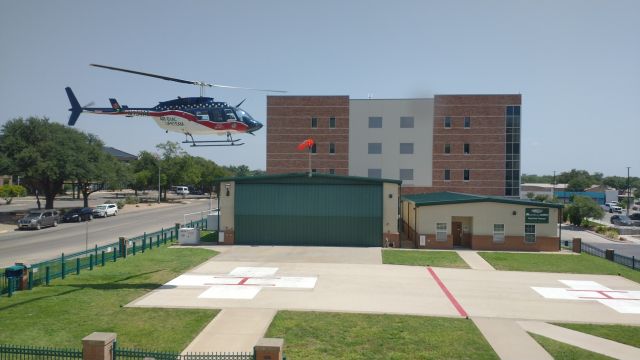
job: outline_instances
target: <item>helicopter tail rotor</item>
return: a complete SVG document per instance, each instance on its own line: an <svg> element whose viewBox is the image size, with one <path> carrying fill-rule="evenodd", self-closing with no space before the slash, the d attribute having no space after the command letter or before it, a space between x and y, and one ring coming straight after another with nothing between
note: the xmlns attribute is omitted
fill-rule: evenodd
<svg viewBox="0 0 640 360"><path fill-rule="evenodd" d="M68 123L69 126L74 126L80 115L83 111L83 110L73 92L71 88L70 87L66 87L65 89L71 105L71 108L69 109L71 112Z"/></svg>

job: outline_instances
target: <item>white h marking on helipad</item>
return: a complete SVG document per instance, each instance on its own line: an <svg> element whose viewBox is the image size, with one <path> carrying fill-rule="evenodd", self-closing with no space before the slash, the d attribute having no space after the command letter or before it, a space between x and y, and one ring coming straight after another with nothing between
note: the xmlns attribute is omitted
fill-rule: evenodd
<svg viewBox="0 0 640 360"><path fill-rule="evenodd" d="M275 275L279 268L263 267L237 267L226 275L182 275L168 282L165 286L202 287L209 288L198 296L198 298L221 299L253 299L264 287L277 288L308 289L314 289L318 277L279 277Z"/></svg>
<svg viewBox="0 0 640 360"><path fill-rule="evenodd" d="M584 300L582 301L594 300L615 310L620 313L631 314L640 314L640 291L613 290L596 282L590 281L558 280L569 287L569 289L563 288L553 288L533 287L531 288L546 298L552 299L575 300Z"/></svg>

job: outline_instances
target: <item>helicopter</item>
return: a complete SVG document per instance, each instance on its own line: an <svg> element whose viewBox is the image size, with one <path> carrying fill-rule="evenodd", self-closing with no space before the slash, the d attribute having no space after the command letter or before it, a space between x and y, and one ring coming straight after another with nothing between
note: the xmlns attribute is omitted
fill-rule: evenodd
<svg viewBox="0 0 640 360"><path fill-rule="evenodd" d="M120 105L116 99L110 97L111 108L103 108L91 107L92 103L81 107L71 88L66 86L65 90L71 105L68 126L74 126L81 113L90 113L104 115L117 115L129 117L152 117L158 125L167 132L171 131L185 134L184 144L188 144L192 147L201 146L239 146L241 139L234 139L231 134L238 134L247 133L252 135L263 127L263 124L256 120L247 112L240 107L246 99L235 106L230 106L226 102L216 101L212 98L203 96L205 87L212 87L284 93L287 91L249 88L207 83L202 81L192 81L110 66L94 64L90 64L91 66L161 79L180 83L196 85L200 87L200 97L180 97L176 99L160 102L152 108L136 108ZM193 135L202 135L204 134L226 135L226 140L195 140Z"/></svg>

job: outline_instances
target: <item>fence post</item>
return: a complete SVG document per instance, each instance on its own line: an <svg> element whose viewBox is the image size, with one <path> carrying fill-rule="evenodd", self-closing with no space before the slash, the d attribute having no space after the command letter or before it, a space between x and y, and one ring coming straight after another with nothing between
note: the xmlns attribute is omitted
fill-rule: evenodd
<svg viewBox="0 0 640 360"><path fill-rule="evenodd" d="M64 258L64 253L62 253L61 258L61 278L64 279L65 279L66 266Z"/></svg>
<svg viewBox="0 0 640 360"><path fill-rule="evenodd" d="M82 339L83 349L83 360L110 360L115 359L115 347L117 335L116 333L109 333L95 332Z"/></svg>
<svg viewBox="0 0 640 360"><path fill-rule="evenodd" d="M156 238L156 247L157 249L160 245L160 234L158 234Z"/></svg>
<svg viewBox="0 0 640 360"><path fill-rule="evenodd" d="M572 251L575 253L581 253L581 238L573 238L572 243Z"/></svg>
<svg viewBox="0 0 640 360"><path fill-rule="evenodd" d="M101 253L101 263L102 267L104 267L106 262L105 261L105 253L104 249Z"/></svg>
<svg viewBox="0 0 640 360"><path fill-rule="evenodd" d="M45 284L48 286L50 283L50 267L48 266L46 266L45 271Z"/></svg>
<svg viewBox="0 0 640 360"><path fill-rule="evenodd" d="M80 273L80 258L78 258L80 257L76 258L76 275L79 275Z"/></svg>
<svg viewBox="0 0 640 360"><path fill-rule="evenodd" d="M89 269L90 271L93 270L94 263L92 262L94 262L94 258L93 254L90 254L89 261Z"/></svg>
<svg viewBox="0 0 640 360"><path fill-rule="evenodd" d="M117 250L115 246L113 248L113 262L116 262L117 260Z"/></svg>
<svg viewBox="0 0 640 360"><path fill-rule="evenodd" d="M28 278L28 290L32 290L33 286L33 269L29 269Z"/></svg>
<svg viewBox="0 0 640 360"><path fill-rule="evenodd" d="M606 249L605 252L605 257L607 260L614 261L614 250L612 249Z"/></svg>
<svg viewBox="0 0 640 360"><path fill-rule="evenodd" d="M98 256L98 246L96 243L95 247L94 254L95 265L97 266Z"/></svg>
<svg viewBox="0 0 640 360"><path fill-rule="evenodd" d="M635 256L632 256L632 269L635 269Z"/></svg>
<svg viewBox="0 0 640 360"><path fill-rule="evenodd" d="M125 237L119 237L120 255L122 258L126 258L127 256L127 241Z"/></svg>
<svg viewBox="0 0 640 360"><path fill-rule="evenodd" d="M258 341L254 347L254 360L283 360L283 352L284 340L280 338L263 338Z"/></svg>
<svg viewBox="0 0 640 360"><path fill-rule="evenodd" d="M133 250L132 248L133 252L133 256L137 255L136 254L136 243L134 240L133 245Z"/></svg>
<svg viewBox="0 0 640 360"><path fill-rule="evenodd" d="M146 232L143 233L142 249L142 253L146 252L145 251L146 243Z"/></svg>
<svg viewBox="0 0 640 360"><path fill-rule="evenodd" d="M12 297L14 289L13 288L14 278L10 277L12 278L7 278L8 284L8 297Z"/></svg>

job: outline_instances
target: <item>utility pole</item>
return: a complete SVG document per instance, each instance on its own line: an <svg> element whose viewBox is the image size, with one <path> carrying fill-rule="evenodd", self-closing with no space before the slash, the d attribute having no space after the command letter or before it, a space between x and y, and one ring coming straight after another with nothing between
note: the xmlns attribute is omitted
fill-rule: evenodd
<svg viewBox="0 0 640 360"><path fill-rule="evenodd" d="M554 169L553 174L553 191L552 198L555 199L556 197L555 193L556 183L556 172Z"/></svg>
<svg viewBox="0 0 640 360"><path fill-rule="evenodd" d="M631 206L630 199L630 179L629 175L630 167L627 167L627 198L626 215L629 216L629 211Z"/></svg>

